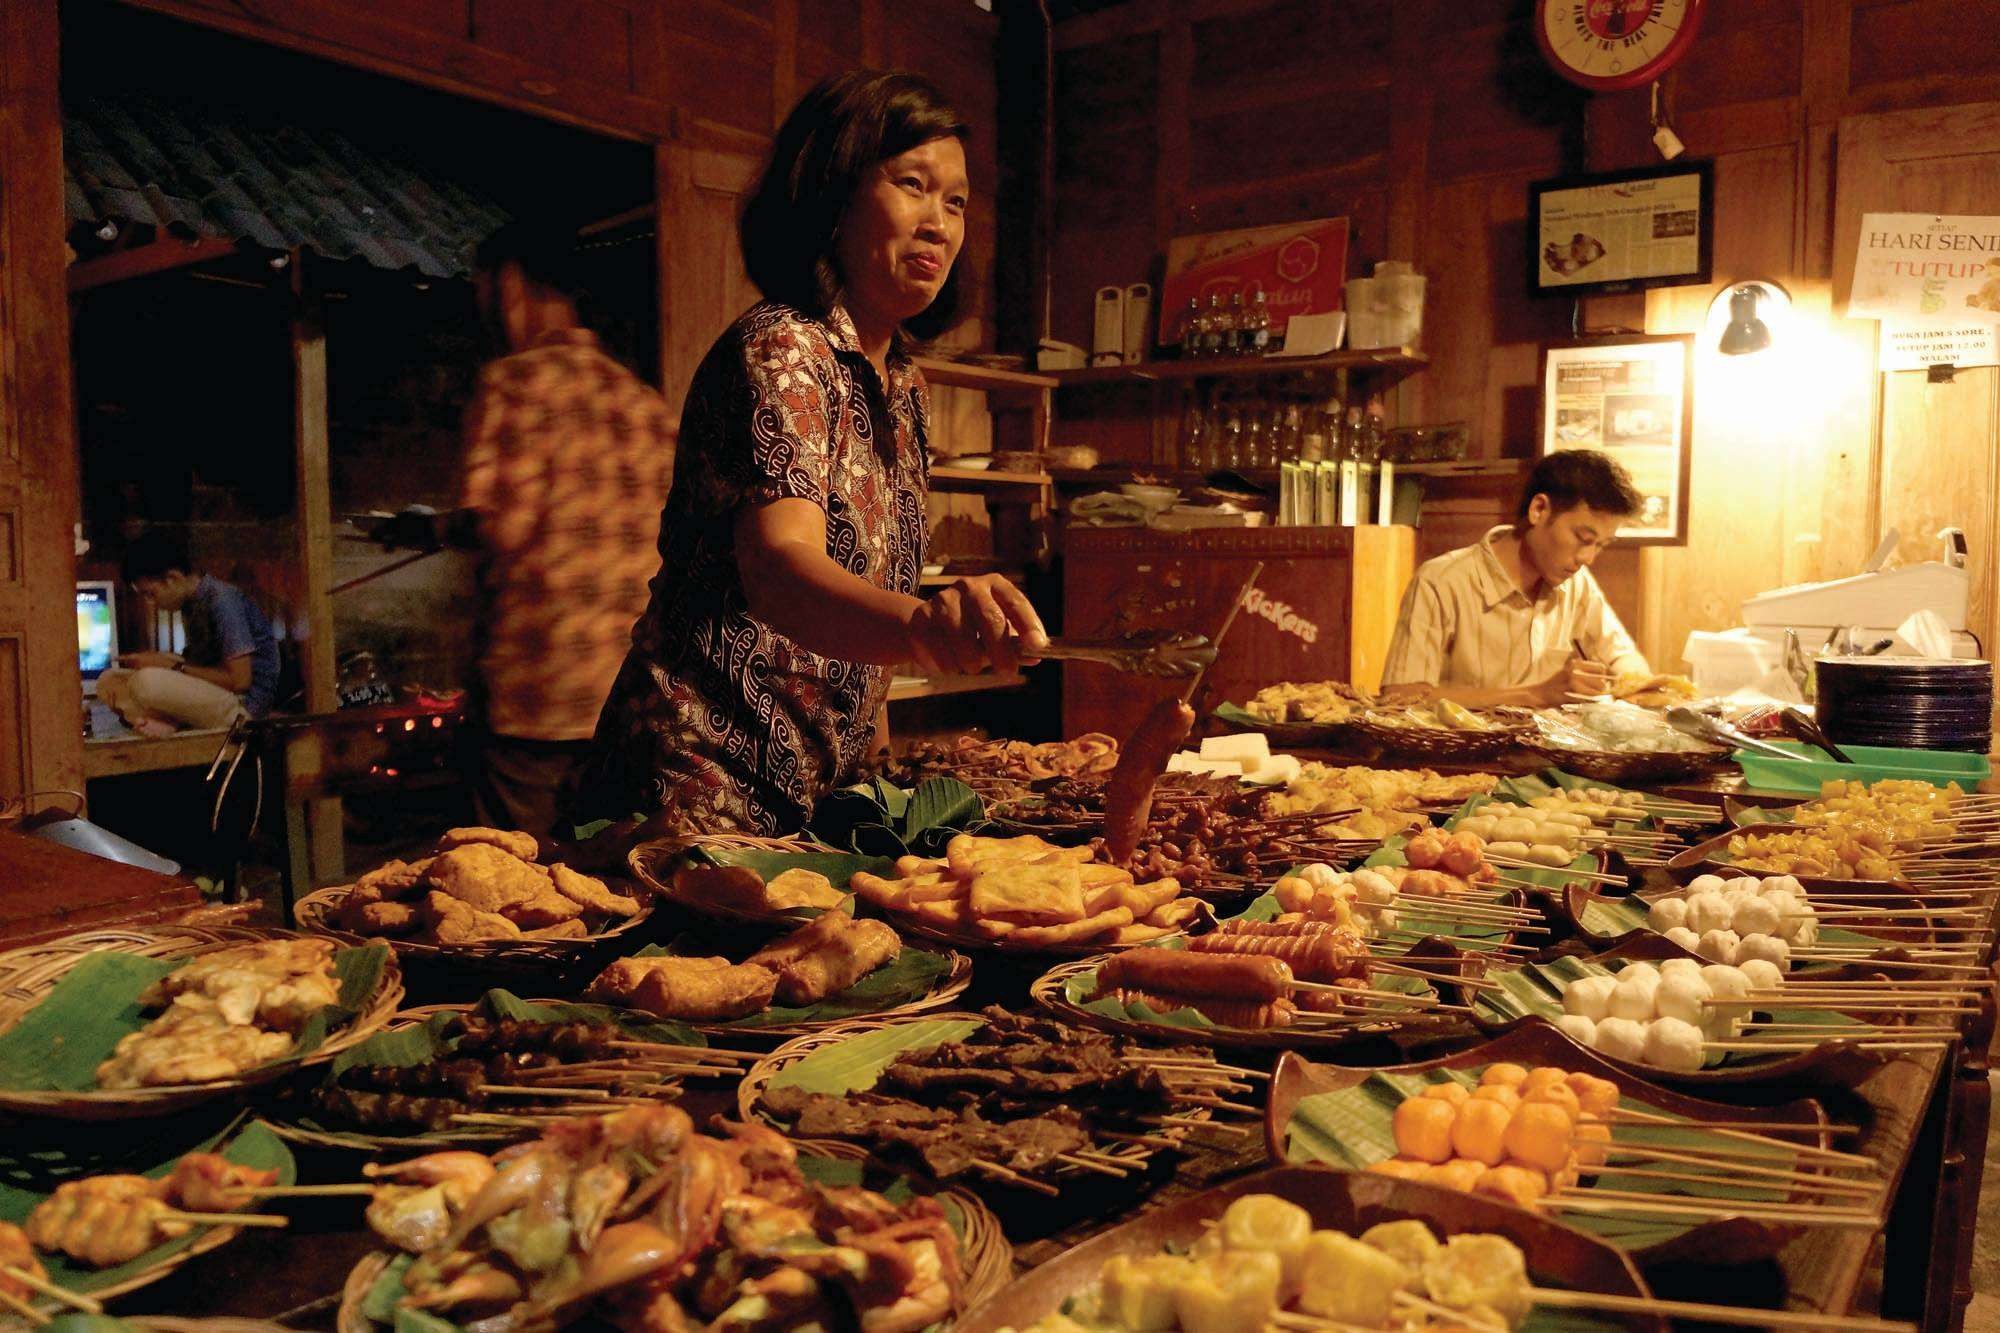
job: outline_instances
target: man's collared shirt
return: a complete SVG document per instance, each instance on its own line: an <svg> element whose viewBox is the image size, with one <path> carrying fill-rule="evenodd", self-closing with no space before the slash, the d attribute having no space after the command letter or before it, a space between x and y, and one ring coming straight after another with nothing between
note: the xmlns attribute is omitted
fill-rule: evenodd
<svg viewBox="0 0 2000 1333"><path fill-rule="evenodd" d="M1383 674L1384 685L1426 684L1472 688L1506 688L1538 683L1560 672L1578 643L1591 660L1612 665L1613 675L1647 673L1649 668L1588 568L1530 600L1503 563L1493 543L1514 531L1509 524L1490 529L1478 543L1440 555L1420 566L1407 590Z"/></svg>

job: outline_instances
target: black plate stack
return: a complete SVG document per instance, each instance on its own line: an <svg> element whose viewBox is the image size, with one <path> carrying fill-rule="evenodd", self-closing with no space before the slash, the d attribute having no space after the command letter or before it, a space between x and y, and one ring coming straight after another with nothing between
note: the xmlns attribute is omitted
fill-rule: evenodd
<svg viewBox="0 0 2000 1333"><path fill-rule="evenodd" d="M1990 661L1966 659L1940 659L1909 656L1851 656L1819 659L1815 664L1818 722L1837 743L1986 754L1992 749L1993 673Z"/></svg>

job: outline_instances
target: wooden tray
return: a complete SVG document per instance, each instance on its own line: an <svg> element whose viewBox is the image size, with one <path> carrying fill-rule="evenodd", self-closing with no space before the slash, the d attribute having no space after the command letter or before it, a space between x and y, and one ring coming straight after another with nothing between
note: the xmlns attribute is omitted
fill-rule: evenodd
<svg viewBox="0 0 2000 1333"><path fill-rule="evenodd" d="M1096 1285L1105 1262L1118 1255L1151 1255L1168 1246L1190 1246L1235 1199L1251 1193L1270 1193L1297 1203L1311 1214L1315 1226L1357 1233L1377 1223L1408 1218L1422 1219L1443 1237L1469 1232L1499 1233L1514 1242L1525 1253L1530 1276L1537 1284L1644 1298L1651 1294L1629 1259L1599 1239L1497 1201L1368 1173L1352 1173L1317 1167L1278 1167L1244 1177L1175 1204L1156 1209L1078 1245L1019 1278L958 1321L955 1333L991 1333L1022 1328L1061 1309L1065 1302ZM1667 1332L1669 1322L1655 1315L1603 1316L1585 1326Z"/></svg>
<svg viewBox="0 0 2000 1333"><path fill-rule="evenodd" d="M1660 1087L1570 1041L1552 1026L1525 1025L1474 1048L1433 1060L1397 1066L1370 1068L1317 1064L1291 1052L1280 1058L1271 1082L1265 1125L1267 1151L1275 1163L1289 1162L1288 1133L1293 1111L1304 1097L1353 1088L1380 1074L1418 1076L1433 1070L1471 1070L1506 1061L1525 1066L1551 1065L1609 1080L1618 1086L1624 1098L1654 1110L1694 1121L1742 1121L1745 1113L1738 1107L1695 1099ZM1802 1226L1736 1218L1694 1224L1672 1239L1628 1249L1642 1265L1669 1263L1749 1263L1770 1258L1802 1230ZM1823 1125L1830 1123L1822 1106L1808 1098L1760 1109L1758 1119L1782 1124ZM1797 1136L1799 1145L1839 1149L1831 1134ZM1341 1169L1361 1169L1372 1163L1330 1164ZM1641 1178L1628 1187L1641 1192L1652 1192ZM1587 1218L1572 1224L1585 1231L1592 1229ZM1677 1195L1662 1188L1661 1199L1671 1202ZM1618 1174L1612 1167L1594 1174ZM1886 1193L1876 1200L1886 1206Z"/></svg>
<svg viewBox="0 0 2000 1333"><path fill-rule="evenodd" d="M281 1057L223 1080L140 1089L60 1091L0 1090L0 1112L22 1116L94 1121L155 1117L271 1082L298 1068L320 1065L381 1029L394 1013L405 992L394 952L387 957L374 994L353 1020L306 1055ZM157 959L187 959L237 945L299 936L292 932L234 927L165 927L148 930L113 930L84 932L0 955L0 1033L10 1029L47 996L67 973L93 952L114 951Z"/></svg>

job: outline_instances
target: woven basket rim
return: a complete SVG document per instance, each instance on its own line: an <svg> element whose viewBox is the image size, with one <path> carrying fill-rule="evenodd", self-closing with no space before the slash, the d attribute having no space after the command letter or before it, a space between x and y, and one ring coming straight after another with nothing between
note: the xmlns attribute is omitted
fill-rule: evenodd
<svg viewBox="0 0 2000 1333"><path fill-rule="evenodd" d="M404 982L393 950L386 956L376 990L355 1019L306 1055L273 1060L225 1080L127 1090L31 1091L0 1090L0 1111L37 1116L73 1116L84 1120L132 1118L171 1113L190 1105L271 1082L294 1071L323 1064L381 1029L395 1012L404 995ZM149 929L126 928L83 932L0 954L0 1034L12 1028L77 964L93 953L109 950L162 958L189 957L240 944L310 936L299 932L236 926L168 926Z"/></svg>

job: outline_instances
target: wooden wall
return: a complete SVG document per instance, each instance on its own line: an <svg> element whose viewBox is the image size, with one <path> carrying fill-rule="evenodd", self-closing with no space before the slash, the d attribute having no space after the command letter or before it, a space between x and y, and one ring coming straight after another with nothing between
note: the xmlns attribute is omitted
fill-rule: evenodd
<svg viewBox="0 0 2000 1333"><path fill-rule="evenodd" d="M1553 78L1533 46L1527 0L1138 0L1057 25L1054 336L1088 345L1090 293L1099 285L1154 279L1165 241L1175 235L1295 218L1345 214L1355 221L1354 272L1382 257L1413 258L1430 277L1424 344L1433 366L1401 387L1395 407L1403 421L1470 421L1479 457L1527 457L1535 434L1537 346L1570 333L1572 303L1528 296L1523 261L1527 183L1563 171L1653 164L1645 90L1591 98ZM1993 626L1991 486L1943 484L1946 475L1995 476L1991 370L1961 374L1954 386L1874 375L1873 325L1830 318L1837 149L1842 119L2000 98L2000 0L1709 0L1703 32L1664 90L1688 154L1717 161L1716 279L1773 278L1793 291L1803 318L1778 392L1710 353L1698 363L1691 545L1607 555L1597 571L1656 664L1673 666L1689 630L1734 624L1741 598L1782 583L1853 572L1886 526L1902 527L1905 558L1929 558L1936 529L1948 520L1972 533L1987 641ZM1584 328L1699 329L1717 286L1584 303ZM1511 479L1457 492L1426 536L1425 554L1456 542L1510 502ZM1084 403L1058 423L1058 438L1142 461L1144 442L1123 416Z"/></svg>

